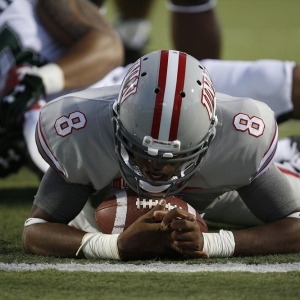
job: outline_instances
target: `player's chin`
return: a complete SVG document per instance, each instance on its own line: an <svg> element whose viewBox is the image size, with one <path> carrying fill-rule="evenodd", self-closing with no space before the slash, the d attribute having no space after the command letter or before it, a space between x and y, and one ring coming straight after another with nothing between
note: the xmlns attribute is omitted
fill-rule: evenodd
<svg viewBox="0 0 300 300"><path fill-rule="evenodd" d="M145 171L144 174L145 177L150 180L153 181L163 182L168 180L170 176L165 174L163 174L153 173L149 171Z"/></svg>

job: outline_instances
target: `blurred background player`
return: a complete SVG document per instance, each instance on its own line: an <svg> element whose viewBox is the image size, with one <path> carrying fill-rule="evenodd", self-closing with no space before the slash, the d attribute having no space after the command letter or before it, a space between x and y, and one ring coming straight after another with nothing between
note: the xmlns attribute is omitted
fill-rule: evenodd
<svg viewBox="0 0 300 300"><path fill-rule="evenodd" d="M190 54L200 60L205 58L216 59L221 58L222 38L220 22L215 9L218 0L168 0L166 7L170 14L170 23L171 39L173 44L173 48ZM133 62L144 54L144 48L147 43L151 29L151 24L149 16L152 11L154 0L145 0L141 1L131 0L114 0L118 14L115 24L115 27L119 34L125 47L125 65ZM205 39L205 43L201 42Z"/></svg>
<svg viewBox="0 0 300 300"><path fill-rule="evenodd" d="M25 133L26 144L31 152L30 145L34 144L34 134L26 129L26 124L35 126L36 119L34 115L38 114L40 105L68 91L82 89L96 82L102 78L110 71L123 63L123 45L116 32L103 15L99 11L99 7L89 0L65 0L59 1L45 0L41 1L19 0L1 2L0 23L1 54L0 59L0 93L1 97L0 108L0 132L1 144L0 163L1 177L17 169L27 160L25 156L26 148L22 135L22 129ZM38 165L38 169L45 170L47 164ZM31 111L25 115L25 123L23 117L25 112L34 107ZM34 160L36 155L33 153L30 157ZM34 166L41 162L34 161Z"/></svg>
<svg viewBox="0 0 300 300"><path fill-rule="evenodd" d="M1 50L0 65L1 76L0 81L0 137L1 141L0 160L0 177L4 177L17 170L26 162L37 172L41 175L48 167L36 152L32 129L35 125L40 106L45 102L65 93L87 87L99 81L110 71L117 66L124 64L124 48L116 32L99 10L104 1L94 0L64 0L60 1L20 0L3 1L1 8L0 23ZM183 47L185 51L193 52L197 51L197 58L218 58L220 51L220 38L218 21L213 11L216 1L176 1L172 0L168 6L173 16L172 20L173 34L175 47ZM148 39L151 25L148 18L151 7L154 1L114 0L120 14L115 25L125 47L125 64L133 62L139 57ZM187 31L207 35L206 39L210 42L203 46L195 44L190 48L184 48L183 44L191 45L184 40ZM181 29L183 23L185 27L185 33ZM28 149L30 154L26 155Z"/></svg>

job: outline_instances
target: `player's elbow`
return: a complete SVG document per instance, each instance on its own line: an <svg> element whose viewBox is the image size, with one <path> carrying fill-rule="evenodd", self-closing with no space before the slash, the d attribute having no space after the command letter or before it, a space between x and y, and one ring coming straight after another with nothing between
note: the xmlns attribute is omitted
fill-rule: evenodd
<svg viewBox="0 0 300 300"><path fill-rule="evenodd" d="M107 60L107 63L113 68L120 66L122 66L124 62L124 47L122 42L119 37L114 36L116 37L111 38L107 37L106 39L106 43L105 45L101 47L104 52L105 55ZM105 49L102 48L106 47L105 48Z"/></svg>
<svg viewBox="0 0 300 300"><path fill-rule="evenodd" d="M98 56L98 58L101 62L102 69L106 64L111 69L122 65L124 61L124 49L123 44L120 38L114 31L109 34L100 34L93 30L84 38L87 40L91 38L93 46L95 47L94 54Z"/></svg>
<svg viewBox="0 0 300 300"><path fill-rule="evenodd" d="M82 42L89 51L84 53L87 54L83 59L87 67L87 71L91 73L96 73L97 80L101 79L111 71L115 68L123 65L124 59L124 48L122 43L119 37L115 34L111 34L107 35L99 34L97 31L93 30L86 35L81 42Z"/></svg>
<svg viewBox="0 0 300 300"><path fill-rule="evenodd" d="M35 254L34 249L33 235L34 225L33 226L25 227L23 231L22 238L22 248L24 253L29 254Z"/></svg>

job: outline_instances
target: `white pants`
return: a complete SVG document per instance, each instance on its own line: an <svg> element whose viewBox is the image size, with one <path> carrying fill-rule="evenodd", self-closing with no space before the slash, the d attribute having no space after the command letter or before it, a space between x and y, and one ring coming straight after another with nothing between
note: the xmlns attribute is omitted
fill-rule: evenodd
<svg viewBox="0 0 300 300"><path fill-rule="evenodd" d="M291 100L293 75L292 73L296 63L291 61L285 61L265 59L254 61L231 61L207 59L200 61L208 71L213 81L216 91L233 96L250 98L264 102L274 111L276 117L282 114L289 112L293 110L293 105ZM120 67L112 71L102 80L91 87L99 87L117 84L121 84L123 78L128 69L128 66L124 68Z"/></svg>
<svg viewBox="0 0 300 300"><path fill-rule="evenodd" d="M295 62L274 60L268 60L249 61L231 61L209 60L203 60L202 63L207 69L213 81L216 91L222 93L240 97L247 97L264 102L275 112L275 116L277 117L282 114L289 112L293 110L293 106L291 98L292 91L293 69L296 65Z"/></svg>

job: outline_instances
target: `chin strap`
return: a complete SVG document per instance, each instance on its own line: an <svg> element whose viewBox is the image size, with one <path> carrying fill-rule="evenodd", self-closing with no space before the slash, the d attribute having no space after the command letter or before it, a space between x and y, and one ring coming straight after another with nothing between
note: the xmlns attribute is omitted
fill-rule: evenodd
<svg viewBox="0 0 300 300"><path fill-rule="evenodd" d="M156 186L151 185L148 183L144 181L139 181L139 184L142 189L148 191L146 192L155 193L160 193L164 191L170 187L170 185L166 185Z"/></svg>

